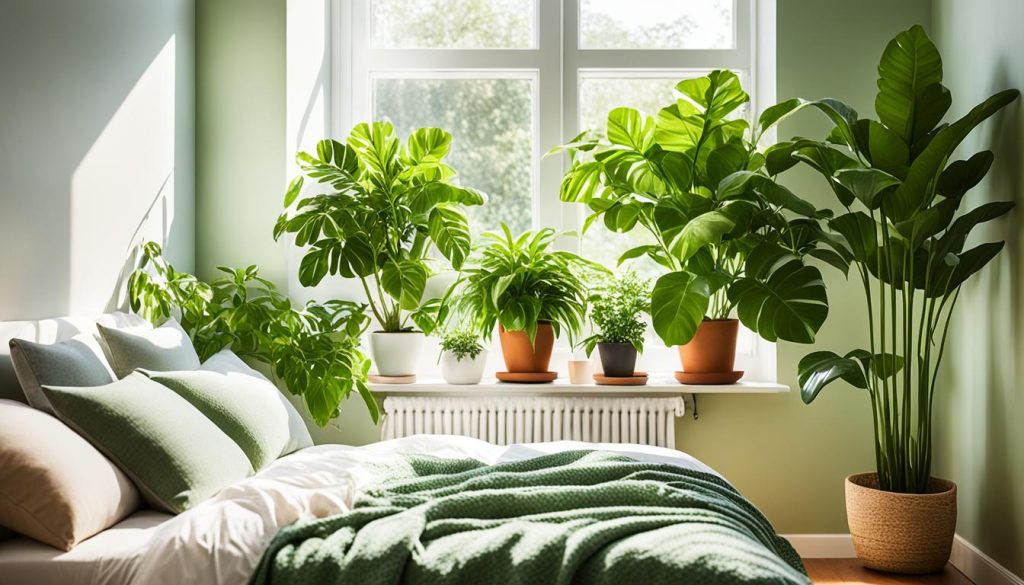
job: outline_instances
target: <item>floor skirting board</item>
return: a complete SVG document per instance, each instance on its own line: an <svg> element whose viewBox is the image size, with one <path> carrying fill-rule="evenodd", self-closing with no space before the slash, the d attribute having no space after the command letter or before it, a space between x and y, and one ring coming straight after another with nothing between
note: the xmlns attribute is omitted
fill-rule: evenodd
<svg viewBox="0 0 1024 585"><path fill-rule="evenodd" d="M974 583L988 585L1024 585L1024 580L1014 574L959 535L955 535L950 562L955 567ZM850 534L797 534L795 535L784 535L791 543L802 558L855 558L855 553Z"/></svg>

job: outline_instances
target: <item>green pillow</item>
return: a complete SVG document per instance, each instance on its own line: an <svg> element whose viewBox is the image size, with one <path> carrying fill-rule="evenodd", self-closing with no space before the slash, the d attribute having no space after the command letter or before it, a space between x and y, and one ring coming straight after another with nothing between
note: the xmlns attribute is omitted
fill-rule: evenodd
<svg viewBox="0 0 1024 585"><path fill-rule="evenodd" d="M124 378L137 369L144 369L156 371L194 370L200 367L199 358L189 337L175 319L171 318L158 328L144 329L139 328L123 329L112 328L97 324L97 328L106 344L110 354L112 368L119 378Z"/></svg>
<svg viewBox="0 0 1024 585"><path fill-rule="evenodd" d="M174 392L140 374L136 373L104 386L85 388L43 386L43 390L59 418L94 445L131 478L153 508L174 513L180 513L211 497L223 488L251 475L254 469L243 451L201 412Z"/></svg>
<svg viewBox="0 0 1024 585"><path fill-rule="evenodd" d="M102 350L91 334L81 334L69 339L55 344L43 344L21 339L11 339L9 343L11 358L18 380L28 402L32 407L50 413L54 412L42 390L42 385L73 386L98 386L111 383L113 378L103 358Z"/></svg>
<svg viewBox="0 0 1024 585"><path fill-rule="evenodd" d="M289 415L281 401L280 393L273 384L242 375L205 371L150 372L143 370L143 374L169 388L185 399L201 412L237 444L248 457L254 469L258 471L281 456L289 442Z"/></svg>

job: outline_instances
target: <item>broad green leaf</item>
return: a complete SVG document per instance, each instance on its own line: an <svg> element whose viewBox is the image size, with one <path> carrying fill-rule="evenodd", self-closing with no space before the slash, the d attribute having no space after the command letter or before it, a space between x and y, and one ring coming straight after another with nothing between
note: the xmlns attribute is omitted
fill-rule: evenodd
<svg viewBox="0 0 1024 585"><path fill-rule="evenodd" d="M661 249L655 245L640 245L626 250L619 258L617 262L617 266L621 266L625 261L648 255L655 254Z"/></svg>
<svg viewBox="0 0 1024 585"><path fill-rule="evenodd" d="M693 181L692 172L693 161L683 153L671 151L660 151L651 157L659 169L668 189L675 193L685 193L691 190Z"/></svg>
<svg viewBox="0 0 1024 585"><path fill-rule="evenodd" d="M949 164L940 176L937 185L937 193L947 198L959 199L968 191L977 185L987 174L994 160L994 154L990 151L980 151L965 161L961 160Z"/></svg>
<svg viewBox="0 0 1024 585"><path fill-rule="evenodd" d="M707 160L707 179L711 188L718 186L721 181L731 174L745 169L748 161L748 154L746 149L741 143L733 141L720 146L711 152Z"/></svg>
<svg viewBox="0 0 1024 585"><path fill-rule="evenodd" d="M298 176L290 182L285 195L284 202L284 207L290 207L294 202L300 193L304 183L304 176Z"/></svg>
<svg viewBox="0 0 1024 585"><path fill-rule="evenodd" d="M901 183L899 179L881 170L874 168L853 168L838 170L835 175L836 181L859 200L869 209L876 209L882 205L882 195Z"/></svg>
<svg viewBox="0 0 1024 585"><path fill-rule="evenodd" d="M707 118L714 120L723 119L736 109L749 101L749 97L743 89L737 75L730 70L716 70L702 77L683 80L676 85L676 89L687 99L702 109L705 113Z"/></svg>
<svg viewBox="0 0 1024 585"><path fill-rule="evenodd" d="M400 306L406 310L414 310L419 306L425 287L427 276L427 270L421 262L409 259L404 259L397 261L389 260L383 265L380 276L380 284L390 296L399 301Z"/></svg>
<svg viewBox="0 0 1024 585"><path fill-rule="evenodd" d="M873 257L878 246L878 224L869 216L862 212L853 212L833 218L829 223L830 227L844 237L854 257L858 262L867 263Z"/></svg>
<svg viewBox="0 0 1024 585"><path fill-rule="evenodd" d="M560 197L562 201L571 202L590 203L591 199L605 197L611 191L604 183L604 163L596 161L591 161L584 163L575 163L562 179L560 186Z"/></svg>
<svg viewBox="0 0 1024 585"><path fill-rule="evenodd" d="M403 162L411 166L440 163L449 152L452 138L448 132L439 128L421 128L416 130L408 137L406 150L403 154Z"/></svg>
<svg viewBox="0 0 1024 585"><path fill-rule="evenodd" d="M345 262L354 276L363 277L367 277L373 275L377 269L375 253L364 234L356 234L346 239L343 247L342 256Z"/></svg>
<svg viewBox="0 0 1024 585"><path fill-rule="evenodd" d="M728 289L728 297L736 305L738 317L742 323L765 339L773 342L779 339L799 343L813 343L815 334L828 316L828 307L826 293L820 272L815 267L803 265L800 261L792 261L775 270L765 281L748 277L737 279Z"/></svg>
<svg viewBox="0 0 1024 585"><path fill-rule="evenodd" d="M303 257L300 263L299 272L299 277L300 283L304 286L315 286L321 282L328 272L329 264L330 247L319 244L309 249Z"/></svg>
<svg viewBox="0 0 1024 585"><path fill-rule="evenodd" d="M942 170L952 153L974 128L1019 97L1019 90L1005 90L992 96L974 108L966 115L941 131L934 137L925 149L914 161L904 182L886 201L884 209L893 221L903 221L929 202L934 195Z"/></svg>
<svg viewBox="0 0 1024 585"><path fill-rule="evenodd" d="M862 165L856 160L836 149L820 143L813 143L802 146L793 152L794 157L805 162L820 173L827 181L842 205L848 207L854 203L856 197L836 180L835 175L839 170L862 167Z"/></svg>
<svg viewBox="0 0 1024 585"><path fill-rule="evenodd" d="M794 260L800 260L793 253L770 241L761 241L747 256L744 268L744 274L749 277L759 279L766 279L778 268Z"/></svg>
<svg viewBox="0 0 1024 585"><path fill-rule="evenodd" d="M457 203L470 206L485 204L486 196L481 192L441 182L431 182L413 188L408 197L409 207L414 214L425 214L437 205L447 203Z"/></svg>
<svg viewBox="0 0 1024 585"><path fill-rule="evenodd" d="M938 203L916 214L912 218L895 225L896 230L908 240L910 249L915 250L926 240L949 227L960 201L953 199L943 199Z"/></svg>
<svg viewBox="0 0 1024 585"><path fill-rule="evenodd" d="M666 345L679 345L687 343L692 339L708 308L710 293L708 282L687 272L672 272L661 277L657 280L652 291L651 304L653 328Z"/></svg>
<svg viewBox="0 0 1024 585"><path fill-rule="evenodd" d="M879 64L878 92L875 103L875 108L881 122L896 132L906 144L910 144L933 128L940 120L944 111L935 119L935 109L928 108L918 111L918 105L924 96L934 98L934 94L925 92L925 88L942 82L942 62L938 51L921 26L916 25L900 33L887 45Z"/></svg>
<svg viewBox="0 0 1024 585"><path fill-rule="evenodd" d="M471 239L468 219L457 207L442 204L435 207L429 213L428 227L430 236L443 256L448 259L455 270L460 270L471 249Z"/></svg>
<svg viewBox="0 0 1024 585"><path fill-rule="evenodd" d="M998 218L1012 210L1016 204L1012 202L991 202L982 205L957 218L936 243L935 252L937 256L942 257L949 253L958 253L962 251L969 234L976 225Z"/></svg>
<svg viewBox="0 0 1024 585"><path fill-rule="evenodd" d="M399 146L399 142L391 122L384 122L363 123L355 126L348 137L348 145L357 153L359 157L372 172L385 177L393 177L395 173Z"/></svg>
<svg viewBox="0 0 1024 585"><path fill-rule="evenodd" d="M757 137L759 138L772 127L789 117L798 112L810 103L802 98L792 98L776 104L765 109L760 116L758 120L757 131Z"/></svg>
<svg viewBox="0 0 1024 585"><path fill-rule="evenodd" d="M905 176L909 163L909 147L900 136L888 128L872 120L867 120L868 134L868 154L873 166L889 174L898 177Z"/></svg>
<svg viewBox="0 0 1024 585"><path fill-rule="evenodd" d="M644 153L654 144L654 122L652 118L642 116L636 109L621 107L611 110L608 115L607 136L612 143L627 146L640 153Z"/></svg>
<svg viewBox="0 0 1024 585"><path fill-rule="evenodd" d="M806 251L807 256L815 258L832 266L839 270L843 275L847 275L850 267L850 262L839 253L832 249L824 248L816 248Z"/></svg>
<svg viewBox="0 0 1024 585"><path fill-rule="evenodd" d="M957 255L955 263L951 266L947 263L937 264L945 269L934 271L926 293L928 297L940 297L953 292L971 276L979 271L999 253L1004 246L1004 242L982 244Z"/></svg>
<svg viewBox="0 0 1024 585"><path fill-rule="evenodd" d="M866 368L864 362L867 353L862 350L855 350L842 357L830 351L819 351L808 354L799 361L798 368L798 380L801 390L801 397L804 403L811 404L823 388L835 381L842 379L856 388L867 389Z"/></svg>
<svg viewBox="0 0 1024 585"><path fill-rule="evenodd" d="M660 110L655 123L655 142L665 150L685 153L696 148L704 131L704 120L699 111L689 102L685 100L678 100L677 103Z"/></svg>
<svg viewBox="0 0 1024 585"><path fill-rule="evenodd" d="M669 247L680 260L685 261L691 257L698 250L708 245L718 243L724 235L730 232L736 223L720 210L712 210L691 219L671 242Z"/></svg>

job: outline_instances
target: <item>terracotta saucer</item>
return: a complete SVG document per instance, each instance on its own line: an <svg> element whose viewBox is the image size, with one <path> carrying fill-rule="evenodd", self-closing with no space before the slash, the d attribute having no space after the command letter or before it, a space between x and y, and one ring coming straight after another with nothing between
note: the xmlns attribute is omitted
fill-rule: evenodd
<svg viewBox="0 0 1024 585"><path fill-rule="evenodd" d="M367 376L369 382L379 384L410 384L415 383L417 378L415 374L403 376L384 376L371 374Z"/></svg>
<svg viewBox="0 0 1024 585"><path fill-rule="evenodd" d="M674 374L675 379L683 384L702 385L724 385L733 384L740 380L745 372L741 371L709 373L689 372L676 371Z"/></svg>
<svg viewBox="0 0 1024 585"><path fill-rule="evenodd" d="M624 377L616 377L606 376L601 373L597 373L593 374L593 378L598 385L622 386L637 386L646 385L648 378L647 372L634 372L634 376Z"/></svg>
<svg viewBox="0 0 1024 585"><path fill-rule="evenodd" d="M557 372L551 371L546 372L496 372L497 379L504 382L521 383L548 383L554 381L558 376Z"/></svg>

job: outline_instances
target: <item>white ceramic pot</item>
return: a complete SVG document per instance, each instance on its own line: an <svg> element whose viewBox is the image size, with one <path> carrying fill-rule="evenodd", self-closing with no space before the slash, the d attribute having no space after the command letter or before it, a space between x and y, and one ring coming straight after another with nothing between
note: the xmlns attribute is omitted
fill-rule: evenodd
<svg viewBox="0 0 1024 585"><path fill-rule="evenodd" d="M441 361L441 368L444 379L450 384L458 385L469 384L479 384L483 375L488 352L484 350L474 358L458 359L453 353L446 351L442 352Z"/></svg>
<svg viewBox="0 0 1024 585"><path fill-rule="evenodd" d="M425 337L423 332L371 332L370 337L370 342L372 358L378 374L382 376L408 376L416 373Z"/></svg>

